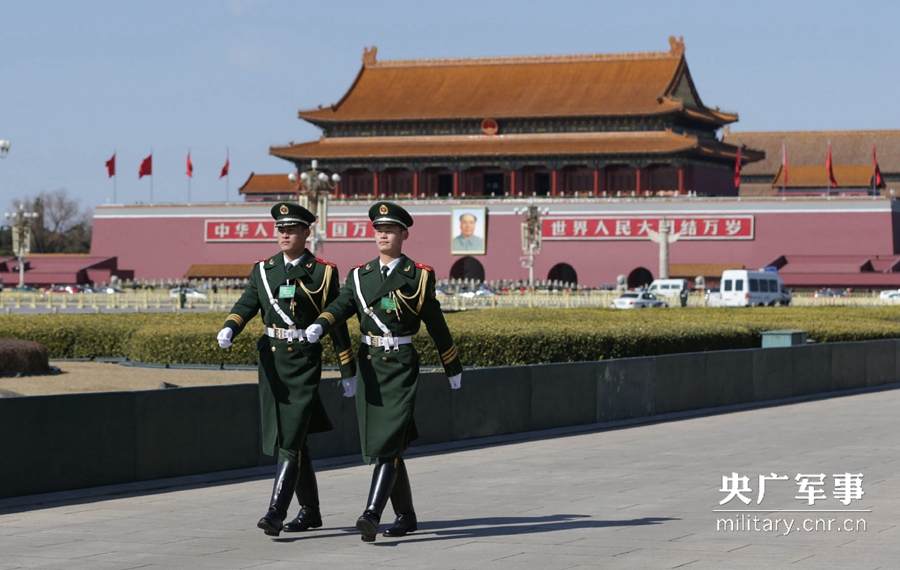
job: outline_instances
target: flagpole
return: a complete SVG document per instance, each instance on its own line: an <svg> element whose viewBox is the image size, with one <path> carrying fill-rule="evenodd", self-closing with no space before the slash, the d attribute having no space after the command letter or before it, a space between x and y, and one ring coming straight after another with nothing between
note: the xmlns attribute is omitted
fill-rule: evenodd
<svg viewBox="0 0 900 570"><path fill-rule="evenodd" d="M113 174L114 190L113 203L117 205L117 170L114 170ZM116 157L118 151L114 149L114 155L112 156Z"/></svg>
<svg viewBox="0 0 900 570"><path fill-rule="evenodd" d="M784 200L786 196L787 169L786 143L783 138L783 154L782 177L782 199Z"/></svg>
<svg viewBox="0 0 900 570"><path fill-rule="evenodd" d="M191 180L192 176L188 174L187 179L188 177L188 199L187 201L189 205L191 202ZM191 152L189 147L188 152L188 160L190 160L190 156ZM191 171L192 173L192 168Z"/></svg>
<svg viewBox="0 0 900 570"><path fill-rule="evenodd" d="M872 181L872 185L873 197L877 192L877 170L873 169ZM877 138L873 137L873 161L877 166L876 149L876 139Z"/></svg>
<svg viewBox="0 0 900 570"><path fill-rule="evenodd" d="M151 147L150 157L151 155L151 171L149 176L150 178L150 203L152 206L153 202L153 185L152 160L152 156L153 152Z"/></svg>
<svg viewBox="0 0 900 570"><path fill-rule="evenodd" d="M226 174L226 203L228 203L229 197L229 193L230 171L230 164L229 164L229 168ZM230 152L228 147L226 147L226 162L230 163Z"/></svg>

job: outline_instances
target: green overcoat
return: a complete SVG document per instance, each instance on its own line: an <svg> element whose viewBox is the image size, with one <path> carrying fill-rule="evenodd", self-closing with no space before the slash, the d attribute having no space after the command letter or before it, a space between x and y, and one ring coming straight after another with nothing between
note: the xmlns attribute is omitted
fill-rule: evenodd
<svg viewBox="0 0 900 570"><path fill-rule="evenodd" d="M434 293L435 277L432 269L403 256L385 281L381 278L379 260L374 260L351 271L337 299L328 305L316 321L327 334L354 315L358 315L361 334L372 336L386 336L365 310L367 306L395 337L415 335L424 323L441 356L446 374L452 376L461 373L462 367L454 342ZM419 368L419 356L412 344L401 345L397 351L361 344L358 354L358 379L362 383L357 387L356 401L362 452L367 461L375 457L400 457L410 442L419 437L413 420ZM356 290L356 275L366 304L362 305Z"/></svg>
<svg viewBox="0 0 900 570"><path fill-rule="evenodd" d="M256 344L259 354L258 368L263 444L263 452L273 455L275 448L300 450L308 433L330 431L333 427L318 395L318 387L321 376L322 344L278 339L263 335ZM297 265L286 274L283 254L279 253L264 261L264 272L272 293L283 312L292 320L298 329L306 329L321 313L323 308L339 296L338 271L336 265L317 259L307 249ZM260 268L257 262L250 275L248 285L228 316L224 326L232 328L236 337L257 313L261 312L265 327L288 328L283 319L272 306L260 276ZM336 327L329 333L339 357L342 377L347 378L357 375L347 326ZM289 284L296 288L291 298L279 298L279 289Z"/></svg>

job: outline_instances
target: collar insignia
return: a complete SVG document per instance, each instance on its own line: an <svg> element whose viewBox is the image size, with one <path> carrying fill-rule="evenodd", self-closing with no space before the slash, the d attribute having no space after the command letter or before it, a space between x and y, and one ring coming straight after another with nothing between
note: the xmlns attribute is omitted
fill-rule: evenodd
<svg viewBox="0 0 900 570"><path fill-rule="evenodd" d="M407 267L403 270L408 272L409 270L410 272L411 266L407 266Z"/></svg>
<svg viewBox="0 0 900 570"><path fill-rule="evenodd" d="M269 261L269 265L274 265L274 260L270 259Z"/></svg>
<svg viewBox="0 0 900 570"><path fill-rule="evenodd" d="M306 266L307 268L311 268L312 267L312 263L308 263Z"/></svg>
<svg viewBox="0 0 900 570"><path fill-rule="evenodd" d="M370 264L367 264L365 268L368 270L370 269Z"/></svg>

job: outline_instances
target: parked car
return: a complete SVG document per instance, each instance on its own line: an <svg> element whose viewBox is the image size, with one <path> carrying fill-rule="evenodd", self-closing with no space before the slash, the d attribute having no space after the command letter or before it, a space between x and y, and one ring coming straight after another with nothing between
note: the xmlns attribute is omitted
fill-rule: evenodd
<svg viewBox="0 0 900 570"><path fill-rule="evenodd" d="M495 295L494 291L493 291L485 287L483 287L476 290L468 290L460 292L459 296L463 298L473 298L478 297Z"/></svg>
<svg viewBox="0 0 900 570"><path fill-rule="evenodd" d="M881 301L887 304L900 304L900 291L893 291L890 295L881 297Z"/></svg>
<svg viewBox="0 0 900 570"><path fill-rule="evenodd" d="M57 294L76 294L84 292L84 287L77 285L61 285L48 288L45 292Z"/></svg>
<svg viewBox="0 0 900 570"><path fill-rule="evenodd" d="M664 307L668 308L670 304L661 300L651 293L645 292L625 292L611 303L611 308L623 309Z"/></svg>
<svg viewBox="0 0 900 570"><path fill-rule="evenodd" d="M724 307L724 302L721 293L720 288L716 287L705 289L705 298L707 307Z"/></svg>
<svg viewBox="0 0 900 570"><path fill-rule="evenodd" d="M117 287L109 286L103 287L94 287L90 289L90 291L86 290L85 292L88 292L104 294L111 294L115 293L118 294L125 293L125 291Z"/></svg>
<svg viewBox="0 0 900 570"><path fill-rule="evenodd" d="M770 271L725 270L721 278L721 296L725 306L731 307L752 306L782 306L791 304L792 297L778 274Z"/></svg>
<svg viewBox="0 0 900 570"><path fill-rule="evenodd" d="M686 279L657 279L652 281L647 291L658 296L665 297L675 297L680 296L681 291L688 288L688 283Z"/></svg>
<svg viewBox="0 0 900 570"><path fill-rule="evenodd" d="M823 288L816 292L811 296L814 298L828 298L845 297L848 296L844 293L835 291L829 288Z"/></svg>
<svg viewBox="0 0 900 570"><path fill-rule="evenodd" d="M178 287L170 290L169 297L178 297L181 292L183 291L187 300L207 300L208 296L202 292L198 291L194 288L188 287Z"/></svg>
<svg viewBox="0 0 900 570"><path fill-rule="evenodd" d="M885 290L881 291L879 295L882 300L890 299L894 299L900 296L900 290Z"/></svg>

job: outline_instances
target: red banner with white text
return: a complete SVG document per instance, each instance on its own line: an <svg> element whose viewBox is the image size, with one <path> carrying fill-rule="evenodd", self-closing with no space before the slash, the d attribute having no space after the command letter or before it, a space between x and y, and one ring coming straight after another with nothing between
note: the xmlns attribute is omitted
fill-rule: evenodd
<svg viewBox="0 0 900 570"><path fill-rule="evenodd" d="M205 242L248 242L273 241L276 237L274 220L246 219L233 219L229 220L205 220ZM371 222L368 218L356 218L354 219L337 219L328 221L326 239L333 241L374 241L374 231Z"/></svg>
<svg viewBox="0 0 900 570"><path fill-rule="evenodd" d="M662 218L638 217L588 217L551 216L542 217L542 240L649 240L649 231L659 231ZM665 220L669 228L670 235L679 234L679 239L688 240L754 240L754 216L693 216L691 217L667 217Z"/></svg>

